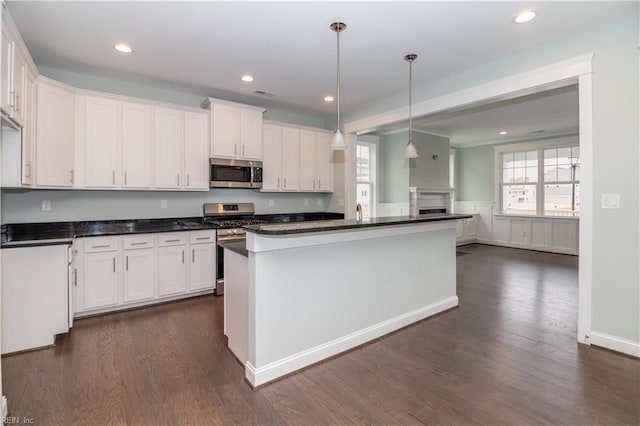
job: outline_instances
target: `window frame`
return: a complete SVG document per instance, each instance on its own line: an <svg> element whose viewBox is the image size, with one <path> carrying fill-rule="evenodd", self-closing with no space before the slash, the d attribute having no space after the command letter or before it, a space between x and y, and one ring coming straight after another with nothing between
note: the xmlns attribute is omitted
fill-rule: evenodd
<svg viewBox="0 0 640 426"><path fill-rule="evenodd" d="M498 213L493 215L520 218L527 217L553 219L572 219L576 220L580 218L580 214L573 216L556 216L544 214L544 193L545 189L544 172L544 149L580 147L578 134L568 136L522 142L507 143L494 146L494 198L496 201ZM536 214L532 215L510 214L503 211L503 186L506 184L502 181L503 177L503 155L513 153L527 151L538 151L538 170L536 186ZM573 182L580 184L579 180Z"/></svg>
<svg viewBox="0 0 640 426"><path fill-rule="evenodd" d="M377 171L378 151L378 147L377 138L368 138L368 140L364 138L358 138L356 142L356 151L355 155L356 171L355 178L356 176L356 189L358 184L369 184L369 190L371 194L371 203L369 217L376 217L377 211L378 196L377 195L377 183L378 175ZM357 181L357 146L359 145L367 146L369 149L369 173L370 181ZM356 195L356 201L357 199L357 193Z"/></svg>

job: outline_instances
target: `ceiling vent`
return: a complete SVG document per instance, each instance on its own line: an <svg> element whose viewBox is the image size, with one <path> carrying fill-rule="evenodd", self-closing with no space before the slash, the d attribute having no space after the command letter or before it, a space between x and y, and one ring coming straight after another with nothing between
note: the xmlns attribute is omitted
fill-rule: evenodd
<svg viewBox="0 0 640 426"><path fill-rule="evenodd" d="M252 93L262 96L269 97L273 97L276 95L275 93L262 90L256 90Z"/></svg>
<svg viewBox="0 0 640 426"><path fill-rule="evenodd" d="M533 131L529 132L532 134L537 134L546 132L546 130L545 129L542 129Z"/></svg>

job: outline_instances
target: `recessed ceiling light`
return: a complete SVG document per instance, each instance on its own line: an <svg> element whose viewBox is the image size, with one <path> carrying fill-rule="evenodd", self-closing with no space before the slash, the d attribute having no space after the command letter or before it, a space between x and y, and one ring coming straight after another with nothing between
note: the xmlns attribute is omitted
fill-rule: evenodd
<svg viewBox="0 0 640 426"><path fill-rule="evenodd" d="M241 77L241 80L245 82L253 82L254 80L254 78L250 75L246 74Z"/></svg>
<svg viewBox="0 0 640 426"><path fill-rule="evenodd" d="M324 97L324 101L327 102L332 102L334 101L334 97L329 95L328 95Z"/></svg>
<svg viewBox="0 0 640 426"><path fill-rule="evenodd" d="M124 43L116 43L118 44L114 44L113 48L119 52L124 53L132 53L133 49L128 45Z"/></svg>
<svg viewBox="0 0 640 426"><path fill-rule="evenodd" d="M530 21L537 17L537 12L534 10L528 9L530 10L524 10L519 13L513 18L513 22L519 24L525 23Z"/></svg>
<svg viewBox="0 0 640 426"><path fill-rule="evenodd" d="M499 134L502 135L507 135L508 133L507 131L503 130L504 131L500 131Z"/></svg>

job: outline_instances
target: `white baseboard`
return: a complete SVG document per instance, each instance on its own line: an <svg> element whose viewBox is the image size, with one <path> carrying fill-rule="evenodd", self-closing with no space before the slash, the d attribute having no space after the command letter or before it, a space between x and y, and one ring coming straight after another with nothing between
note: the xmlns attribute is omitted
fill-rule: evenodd
<svg viewBox="0 0 640 426"><path fill-rule="evenodd" d="M613 336L603 333L592 331L590 334L590 338L591 344L636 357L640 357L640 342L638 342Z"/></svg>
<svg viewBox="0 0 640 426"><path fill-rule="evenodd" d="M360 345L451 308L458 306L458 296L453 296L437 302L355 332L271 363L256 369L249 361L245 365L245 378L254 386L259 386L300 369Z"/></svg>

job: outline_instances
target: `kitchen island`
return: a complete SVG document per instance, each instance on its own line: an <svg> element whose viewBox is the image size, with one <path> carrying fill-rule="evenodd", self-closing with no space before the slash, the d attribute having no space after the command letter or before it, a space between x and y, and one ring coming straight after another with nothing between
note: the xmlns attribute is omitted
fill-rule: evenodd
<svg viewBox="0 0 640 426"><path fill-rule="evenodd" d="M252 386L259 386L302 368L458 305L456 290L456 221L469 215L440 215L426 218L397 217L372 219L368 221L338 220L299 223L252 225L246 226L247 271L246 290L236 294L246 294L247 319L246 354L235 354L245 366L245 377Z"/></svg>

